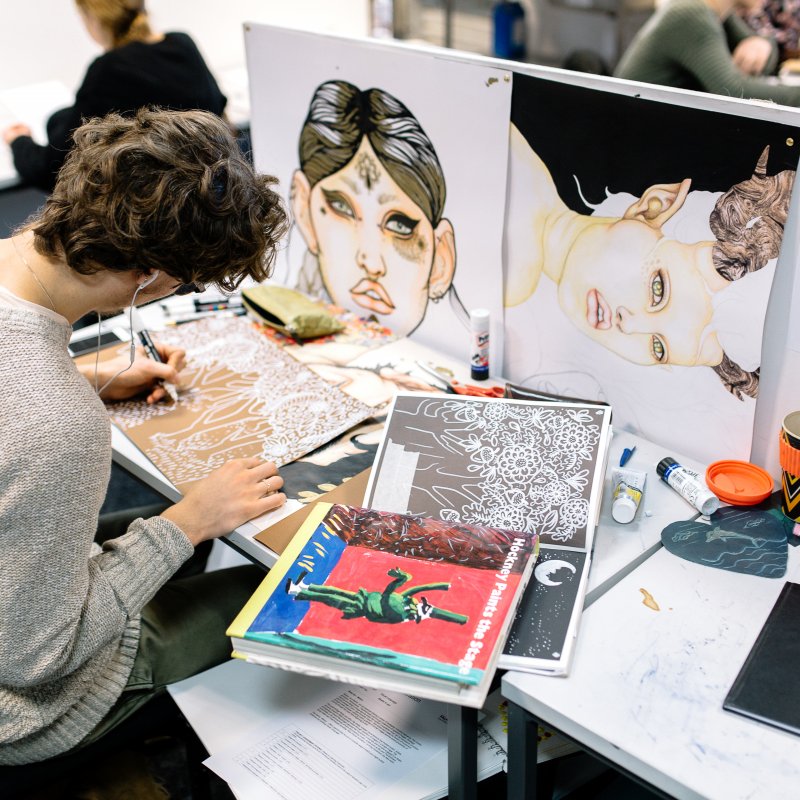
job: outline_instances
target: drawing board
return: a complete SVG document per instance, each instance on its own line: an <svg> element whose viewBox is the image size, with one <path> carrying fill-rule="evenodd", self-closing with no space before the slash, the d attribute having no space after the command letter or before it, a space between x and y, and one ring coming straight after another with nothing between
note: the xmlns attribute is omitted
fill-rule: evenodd
<svg viewBox="0 0 800 800"><path fill-rule="evenodd" d="M253 149L257 169L276 175L292 212L294 225L274 276L278 281L326 298L349 310L378 320L399 335L407 335L464 359L469 353L468 309L483 306L491 311L494 364L502 363L502 273L501 258L511 84L509 71L495 66L461 63L442 53L252 25L245 32L251 91Z"/></svg>
<svg viewBox="0 0 800 800"><path fill-rule="evenodd" d="M708 110L687 108L515 74L506 237L506 376L535 388L608 401L614 406L615 423L703 460L749 458L760 375L763 325L788 213L800 142L800 127Z"/></svg>

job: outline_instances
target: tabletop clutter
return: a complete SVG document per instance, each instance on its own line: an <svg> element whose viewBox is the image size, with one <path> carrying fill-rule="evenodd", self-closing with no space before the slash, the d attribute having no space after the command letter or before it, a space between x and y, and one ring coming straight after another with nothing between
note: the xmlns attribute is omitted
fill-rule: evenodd
<svg viewBox="0 0 800 800"><path fill-rule="evenodd" d="M112 418L180 489L203 474L202 465L221 454L261 455L292 468L315 449L352 435L352 427L379 421L384 429L370 468L355 479L356 469L341 465L324 489L306 494L319 500L283 541L276 565L229 629L235 656L250 662L477 708L484 704L496 667L567 677L582 612L612 438L610 406L483 379L474 369L486 353L472 354L472 378L482 384L464 383L436 352L353 324L347 315L282 287L258 286L234 297L166 304L159 339L187 348L187 366L179 401L150 407L132 400L110 406ZM780 509L771 476L755 464L730 459L709 464L704 476L666 453L656 464L640 464L635 447L625 448L610 470L610 517L623 528L646 513L647 472L652 471L698 512L692 520L670 523L661 534L667 551L695 563L768 577L785 575L787 542L797 543L800 514L800 411L786 416L778 443L783 474ZM398 380L389 407L362 402L328 374L330 369L417 377L422 383L409 393ZM354 361L335 364L322 362L343 342L369 344ZM485 318L478 313L475 332L485 350ZM741 554L758 552L757 566L741 568Z"/></svg>

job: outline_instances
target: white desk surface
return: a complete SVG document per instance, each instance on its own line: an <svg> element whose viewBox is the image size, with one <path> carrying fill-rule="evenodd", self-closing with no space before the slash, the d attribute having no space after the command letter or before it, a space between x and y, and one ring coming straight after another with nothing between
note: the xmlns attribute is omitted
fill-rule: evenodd
<svg viewBox="0 0 800 800"><path fill-rule="evenodd" d="M699 513L676 492L659 478L654 467L664 456L671 456L683 465L704 473L704 466L673 452L668 448L654 444L628 432L615 430L610 447L602 501L595 537L594 549L589 576L586 603L587 607L609 589L621 578L661 547L660 538L662 529L671 522L695 517ZM619 462L623 448L637 447L626 468L648 472L642 500L633 521L626 524L616 523L611 516L611 496L612 492L611 471Z"/></svg>
<svg viewBox="0 0 800 800"><path fill-rule="evenodd" d="M800 738L721 709L725 697L786 580L800 582L800 548L789 548L789 567L785 579L770 579L738 574L689 563L661 549L585 611L569 678L558 679L508 672L503 680L503 695L547 723L675 797L727 800L800 797ZM661 609L657 612L644 605L641 589L649 591Z"/></svg>

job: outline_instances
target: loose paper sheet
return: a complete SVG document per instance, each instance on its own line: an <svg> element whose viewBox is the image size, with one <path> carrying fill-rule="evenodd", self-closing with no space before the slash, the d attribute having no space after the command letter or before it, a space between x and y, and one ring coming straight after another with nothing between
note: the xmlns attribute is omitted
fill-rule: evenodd
<svg viewBox="0 0 800 800"><path fill-rule="evenodd" d="M179 402L150 405L139 399L110 405L111 417L182 492L231 458L259 456L280 466L310 452L372 415L374 410L326 382L286 354L244 318L220 319L209 318L158 334L158 340L187 350L187 367L182 373Z"/></svg>
<svg viewBox="0 0 800 800"><path fill-rule="evenodd" d="M404 695L356 686L346 687L331 682L329 695L322 704L318 697L292 710L291 718L276 717L251 734L243 745L212 756L204 763L237 789L253 796L267 796L285 799L322 797L338 800L374 797L402 779L405 775L446 750L437 715L431 712L430 703Z"/></svg>

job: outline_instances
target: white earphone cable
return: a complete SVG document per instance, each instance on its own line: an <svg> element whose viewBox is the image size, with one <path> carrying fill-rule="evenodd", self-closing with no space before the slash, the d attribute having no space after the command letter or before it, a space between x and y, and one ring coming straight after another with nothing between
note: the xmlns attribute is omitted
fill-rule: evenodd
<svg viewBox="0 0 800 800"><path fill-rule="evenodd" d="M97 343L98 347L96 354L94 374L94 383L95 391L98 396L115 380L122 374L130 369L133 365L135 359L136 345L135 336L133 330L133 312L138 294L144 288L154 281L160 272L157 269L152 276L140 284L135 291L128 310L129 322L130 344L130 363L124 368L120 370L98 389L98 372L100 345L100 315L98 311L98 339Z"/></svg>

